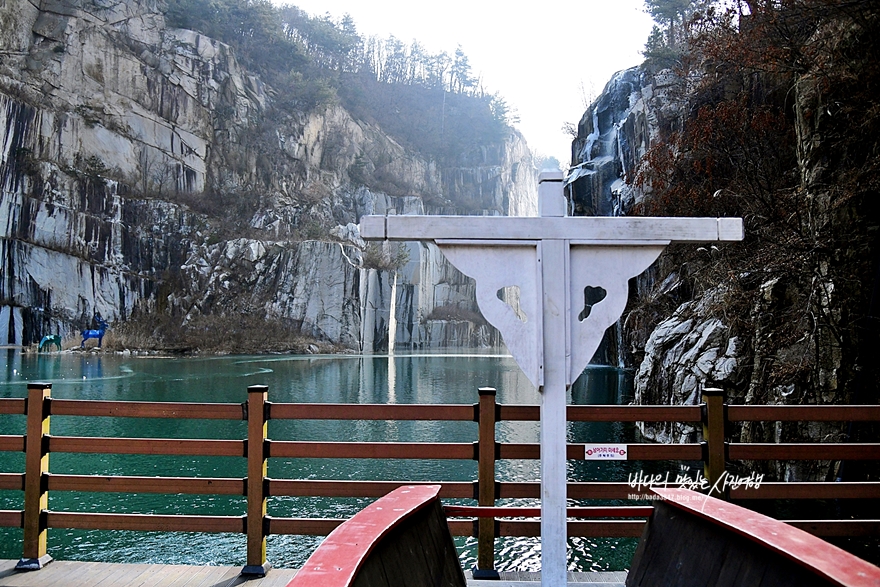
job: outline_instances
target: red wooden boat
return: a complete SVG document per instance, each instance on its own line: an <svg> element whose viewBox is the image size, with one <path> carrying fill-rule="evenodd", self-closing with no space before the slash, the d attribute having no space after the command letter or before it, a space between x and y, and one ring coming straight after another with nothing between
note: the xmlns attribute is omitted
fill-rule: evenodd
<svg viewBox="0 0 880 587"><path fill-rule="evenodd" d="M327 537L286 587L374 587L398 585L402 586L465 587L466 582L439 498L440 485L401 486L375 502L338 527Z"/></svg>
<svg viewBox="0 0 880 587"><path fill-rule="evenodd" d="M685 489L653 489L658 498L638 546L626 582L627 587L697 587L880 587L880 568L795 527L721 500ZM381 498L338 527L320 545L287 587L466 587L466 583L438 496L440 485L403 486ZM500 508L491 508L496 515Z"/></svg>
<svg viewBox="0 0 880 587"><path fill-rule="evenodd" d="M626 583L627 587L650 586L775 587L857 587L880 586L880 568L861 559L800 529L728 502L685 489L653 489L662 500L655 502L655 510L649 519L633 559Z"/></svg>

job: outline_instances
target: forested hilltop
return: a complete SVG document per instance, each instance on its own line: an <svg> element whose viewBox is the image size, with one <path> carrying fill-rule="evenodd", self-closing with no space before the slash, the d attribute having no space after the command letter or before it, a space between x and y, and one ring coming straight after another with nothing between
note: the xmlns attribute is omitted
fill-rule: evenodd
<svg viewBox="0 0 880 587"><path fill-rule="evenodd" d="M696 403L702 386L717 381L727 389L731 403L788 404L878 403L880 374L878 324L880 276L880 3L840 0L693 2L681 0L650 0L645 4L658 22L647 45L644 66L619 74L581 121L575 143L571 186L580 211L665 216L739 216L745 220L744 243L669 249L648 277L639 282L639 294L627 312L625 327L632 364L637 367L637 400L646 403ZM805 439L840 442L877 438L867 426L805 423L749 423L734 431L733 440L770 442ZM750 470L765 470L780 479L864 479L867 474L858 462L749 462ZM693 437L693 428L645 425L645 433L659 441Z"/></svg>
<svg viewBox="0 0 880 587"><path fill-rule="evenodd" d="M496 93L488 94L460 47L450 56L447 52L431 53L415 39L408 44L392 36L385 39L360 35L350 15L335 19L329 15L313 16L293 5L276 7L267 0L168 0L168 25L198 31L232 46L238 59L272 85L281 106L303 110L338 102L356 117L374 121L405 145L429 157L452 163L476 146L503 140L509 131L512 114L504 99Z"/></svg>

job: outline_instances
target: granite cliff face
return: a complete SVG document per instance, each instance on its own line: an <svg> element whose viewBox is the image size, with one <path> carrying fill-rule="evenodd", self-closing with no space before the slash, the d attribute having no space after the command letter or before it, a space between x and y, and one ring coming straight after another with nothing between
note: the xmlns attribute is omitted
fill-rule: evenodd
<svg viewBox="0 0 880 587"><path fill-rule="evenodd" d="M877 127L876 93L864 90L880 73L872 60L851 55L878 55L875 8L870 19L812 5L814 20L803 20L783 7L768 7L741 29L717 28L718 35L693 38L693 52L706 42L709 50L689 56L694 69L680 75L646 66L617 74L580 122L569 180L571 208L578 214L629 214L699 216L738 216L744 218L746 237L743 243L670 247L637 282L623 323L629 363L635 370L635 403L696 405L703 386L721 384L732 404L828 404L876 402L877 286L878 278L877 136L861 129ZM730 426L729 440L744 442L818 442L875 441L876 431L856 423L748 422ZM769 475L768 479L833 480L862 478L876 473L853 462L757 461L737 465ZM698 435L692 426L643 423L640 428L647 438L665 442L694 441ZM785 44L774 24L789 18L802 29L800 50L768 55L761 48ZM725 48L751 57L747 65L730 60Z"/></svg>
<svg viewBox="0 0 880 587"><path fill-rule="evenodd" d="M618 216L628 214L636 204L642 201L648 190L633 187L633 181L642 157L663 132L667 132L675 123L681 112L673 97L680 89L678 79L669 71L650 73L639 66L616 73L578 123L576 137L572 143L572 167L566 181L569 188L570 206L574 215Z"/></svg>
<svg viewBox="0 0 880 587"><path fill-rule="evenodd" d="M435 308L454 308L474 313L473 286L431 247L411 243L395 265L372 264L356 229L360 216L375 213L430 213L535 214L536 188L531 156L523 140L512 130L508 140L461 156L458 168L443 167L407 150L373 124L354 119L338 104L301 111L280 104L276 92L238 64L230 47L192 31L167 28L158 3L149 1L7 0L0 7L0 239L0 344L32 344L48 333L70 334L89 325L95 312L117 325L133 314L170 313L185 323L204 315L246 315L292 324L317 340L354 349L380 350L388 346L388 323L394 324L397 344L419 346L496 343L497 335L475 322L431 321Z"/></svg>
<svg viewBox="0 0 880 587"><path fill-rule="evenodd" d="M649 148L677 125L681 115L680 103L673 98L681 95L682 81L667 70L652 73L640 66L617 73L578 124L578 135L572 145L573 167L568 178L570 205L576 215L628 215L651 194L650 186L635 185L636 171ZM740 383L743 345L714 310L721 290L710 288L701 296L692 298L686 294L682 275L664 265L663 258L635 281L640 298L663 297L680 300L668 315L655 314L647 321L639 314L625 315L622 320L623 338L627 343L623 350L624 362L636 369L634 402L642 404L692 405L700 402L700 390L709 382L731 386ZM698 431L691 425L665 423L640 423L640 429L647 438L663 442L693 441Z"/></svg>

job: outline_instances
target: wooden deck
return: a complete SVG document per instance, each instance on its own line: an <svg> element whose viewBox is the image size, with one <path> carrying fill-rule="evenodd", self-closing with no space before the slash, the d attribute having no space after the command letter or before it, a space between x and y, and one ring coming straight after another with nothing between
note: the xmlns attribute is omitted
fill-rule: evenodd
<svg viewBox="0 0 880 587"><path fill-rule="evenodd" d="M285 587L297 570L292 569L273 569L263 578L246 579L239 576L242 566L223 567L147 564L118 564L70 561L53 561L40 571L22 572L13 570L17 561L2 560L0 564L0 586L5 587L203 587L229 587L243 585L250 587Z"/></svg>
<svg viewBox="0 0 880 587"><path fill-rule="evenodd" d="M296 573L296 569L272 569L266 577L246 579L239 576L241 567L221 567L149 564L120 564L68 561L53 561L40 571L20 572L13 570L17 561L0 559L0 587L229 587L243 585L247 587L284 587ZM501 572L501 581L473 581L467 573L469 587L534 587L540 584L540 573L518 572ZM585 584L591 587L623 587L626 572L592 573L571 573L567 574L569 583Z"/></svg>

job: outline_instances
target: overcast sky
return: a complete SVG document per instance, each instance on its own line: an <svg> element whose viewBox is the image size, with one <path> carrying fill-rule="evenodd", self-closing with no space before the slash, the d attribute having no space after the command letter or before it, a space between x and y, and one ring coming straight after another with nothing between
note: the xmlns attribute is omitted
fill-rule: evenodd
<svg viewBox="0 0 880 587"><path fill-rule="evenodd" d="M651 28L651 19L644 11L644 0L547 0L533 3L538 8L519 8L511 1L485 0L443 0L435 2L415 2L411 0L273 0L276 4L291 3L313 15L329 13L336 19L348 12L353 18L361 35L386 37L390 34L407 43L416 38L430 52L446 51L451 55L459 44L469 58L473 73L482 76L484 87L491 92L499 92L518 113L521 120L517 127L524 135L533 153L557 157L564 165L570 161L570 139L561 130L564 122L576 123L585 110L585 105L599 94L614 72L639 64L643 60L640 54Z"/></svg>

